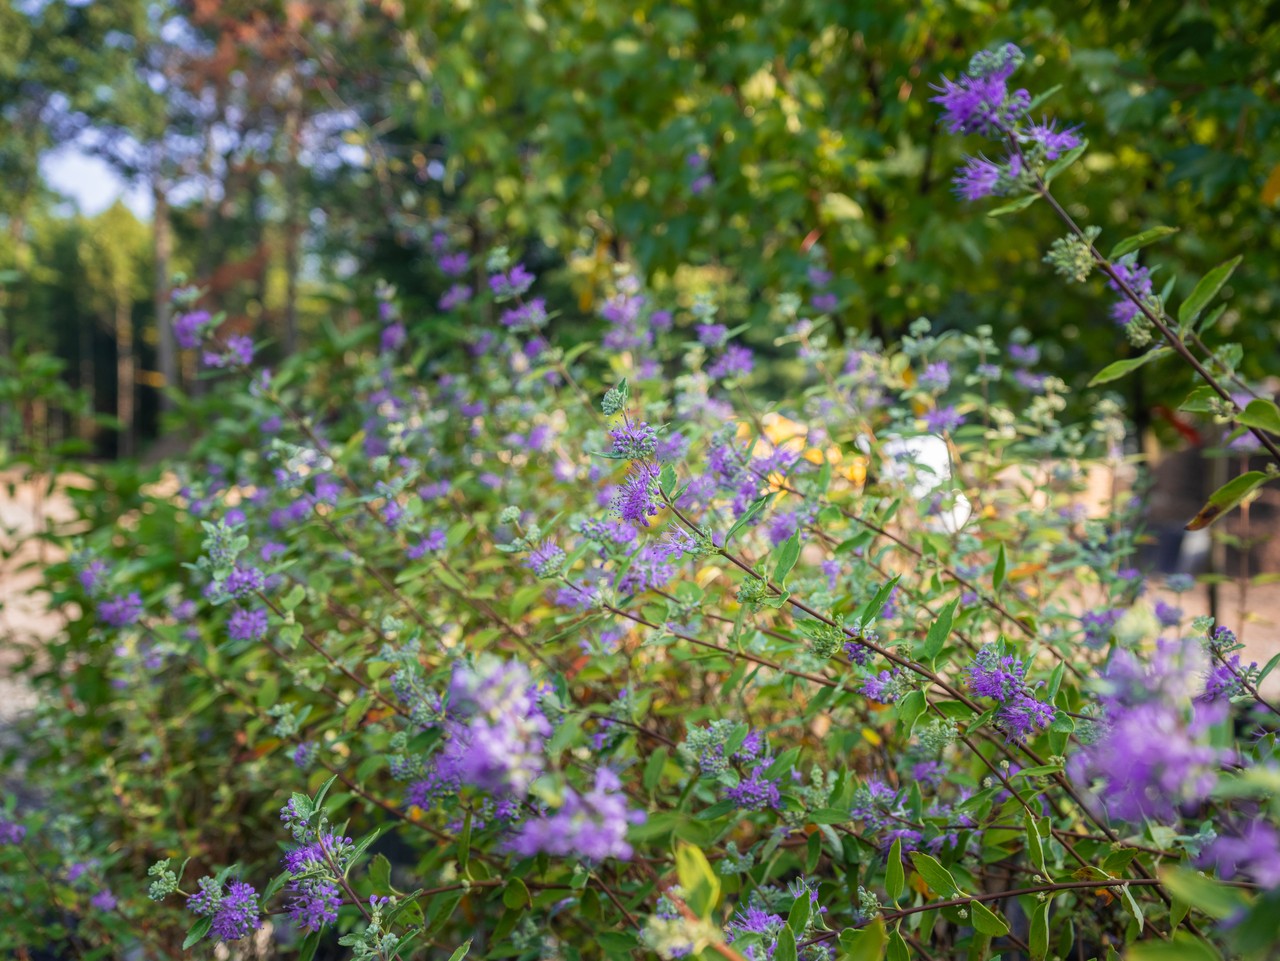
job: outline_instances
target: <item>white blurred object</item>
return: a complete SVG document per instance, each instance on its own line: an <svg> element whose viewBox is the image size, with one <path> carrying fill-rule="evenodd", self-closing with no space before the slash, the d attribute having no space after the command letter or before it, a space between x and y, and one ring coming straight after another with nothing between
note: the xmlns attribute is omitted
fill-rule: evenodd
<svg viewBox="0 0 1280 961"><path fill-rule="evenodd" d="M936 495L948 495L951 491L942 489L952 478L950 452L944 439L936 435L920 435L911 437L890 437L879 447L882 459L881 471L884 478L905 483L912 497L919 502ZM931 529L954 533L963 528L972 515L972 503L960 492L952 494L952 506L929 516L927 522Z"/></svg>

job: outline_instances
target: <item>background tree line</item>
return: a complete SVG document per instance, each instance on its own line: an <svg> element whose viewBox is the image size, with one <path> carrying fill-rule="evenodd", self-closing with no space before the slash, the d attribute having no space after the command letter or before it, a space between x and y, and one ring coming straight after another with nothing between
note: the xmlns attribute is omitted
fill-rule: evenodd
<svg viewBox="0 0 1280 961"><path fill-rule="evenodd" d="M1096 290L1065 292L1038 255L1048 221L988 219L954 199L948 181L961 149L937 128L930 84L963 68L971 52L1003 36L1032 51L1036 87L1059 85L1054 111L1084 125L1090 159L1061 183L1077 218L1114 224L1118 237L1161 222L1186 228L1151 254L1178 288L1235 252L1247 254L1223 323L1242 344L1241 373L1260 377L1275 354L1276 202L1280 194L1280 93L1273 68L1280 45L1280 3L1107 2L847 3L831 0L653 3L350 1L5 2L0 21L0 353L45 349L64 361L63 377L119 422L105 432L87 418L52 418L47 429L92 440L100 454L131 454L159 431L168 388L199 391L192 363L175 349L167 326L171 277L185 273L233 328L271 341L267 360L300 347L319 323L349 320L368 305L373 278L392 280L411 311L430 314L443 288L431 266L431 236L449 222L478 253L496 237L522 239L530 265L552 273L562 333L592 315L582 279L630 259L660 288L712 283L724 267L739 285L721 295L754 325L749 337L767 352L774 336L768 314L781 277L797 276L819 243L834 277L836 336L865 331L895 341L920 314L947 326L1053 334L1052 365L1074 383L1127 349ZM117 205L95 217L74 216L40 181L39 157L67 143L101 158L151 197L150 223ZM1132 413L1142 423L1184 384L1157 365L1132 380ZM447 349L459 334L440 319L434 349Z"/></svg>

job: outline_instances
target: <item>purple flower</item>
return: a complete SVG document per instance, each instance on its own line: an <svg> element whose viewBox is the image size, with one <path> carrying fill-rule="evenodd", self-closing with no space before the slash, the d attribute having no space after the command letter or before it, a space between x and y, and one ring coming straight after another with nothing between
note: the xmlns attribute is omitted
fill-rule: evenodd
<svg viewBox="0 0 1280 961"><path fill-rule="evenodd" d="M1044 152L1045 159L1049 161L1057 160L1061 154L1074 149L1080 145L1082 139L1075 133L1076 127L1058 131L1056 121L1046 120L1040 123L1032 123L1028 129L1028 134L1032 142Z"/></svg>
<svg viewBox="0 0 1280 961"><path fill-rule="evenodd" d="M338 910L342 905L342 897L338 885L329 880L312 880L304 884L296 881L291 883L291 890L296 892L295 897L288 904L289 917L305 932L319 931L326 923L331 923L337 920Z"/></svg>
<svg viewBox="0 0 1280 961"><path fill-rule="evenodd" d="M952 376L949 365L944 361L938 361L927 365L921 373L918 383L921 388L936 392L945 391L950 385Z"/></svg>
<svg viewBox="0 0 1280 961"><path fill-rule="evenodd" d="M656 515L661 508L658 492L657 480L651 469L642 463L636 463L613 501L613 509L623 521L649 527L649 517Z"/></svg>
<svg viewBox="0 0 1280 961"><path fill-rule="evenodd" d="M810 299L810 305L815 311L826 314L835 312L839 306L839 298L834 292L822 292L813 294Z"/></svg>
<svg viewBox="0 0 1280 961"><path fill-rule="evenodd" d="M25 837L27 829L24 825L8 820L4 815L0 813L0 846L20 844Z"/></svg>
<svg viewBox="0 0 1280 961"><path fill-rule="evenodd" d="M418 560L430 553L433 554L441 552L447 545L447 531L442 527L437 527L429 531L425 538L407 548L406 553L410 560Z"/></svg>
<svg viewBox="0 0 1280 961"><path fill-rule="evenodd" d="M995 195L1002 175L1002 168L983 157L967 157L962 167L958 168L952 182L956 195L962 199L970 202Z"/></svg>
<svg viewBox="0 0 1280 961"><path fill-rule="evenodd" d="M943 107L943 123L952 134L975 133L996 138L1012 130L1025 115L1030 105L1030 96L1026 90L1007 91L1007 81L1024 59L1020 50L1011 43L999 49L978 54L970 61L968 73L955 82L943 77L941 87L933 87L940 94L930 99Z"/></svg>
<svg viewBox="0 0 1280 961"><path fill-rule="evenodd" d="M732 377L748 376L752 371L754 364L752 352L747 348L740 345L732 344L726 348L724 353L707 368L707 375L717 380Z"/></svg>
<svg viewBox="0 0 1280 961"><path fill-rule="evenodd" d="M201 310L180 314L173 320L173 329L175 340L181 349L194 349L200 346L204 338L211 316L209 312Z"/></svg>
<svg viewBox="0 0 1280 961"><path fill-rule="evenodd" d="M231 639L237 641L261 641L265 636L268 629L268 615L266 610L257 608L248 610L237 607L232 613L228 621L228 634Z"/></svg>
<svg viewBox="0 0 1280 961"><path fill-rule="evenodd" d="M296 767L304 771L309 769L313 765L317 751L317 746L314 741L306 741L299 744L295 749L292 755L292 760Z"/></svg>
<svg viewBox="0 0 1280 961"><path fill-rule="evenodd" d="M1249 821L1240 835L1222 835L1215 839L1203 853L1198 862L1201 867L1215 867L1219 877L1229 881L1243 873L1265 888L1280 887L1280 838L1274 826L1259 818Z"/></svg>
<svg viewBox="0 0 1280 961"><path fill-rule="evenodd" d="M628 860L634 852L626 840L628 825L642 823L646 817L643 812L629 809L617 775L606 767L596 769L594 786L588 793L580 796L573 788L566 788L564 803L554 814L529 820L520 827L509 843L510 848L519 855L529 857L539 853L599 861L609 857Z"/></svg>
<svg viewBox="0 0 1280 961"><path fill-rule="evenodd" d="M657 310L652 313L649 319L651 329L655 331L664 332L671 329L673 321L672 312L665 310Z"/></svg>
<svg viewBox="0 0 1280 961"><path fill-rule="evenodd" d="M1200 696L1200 700L1211 701L1228 698L1244 693L1245 689L1241 678L1256 669L1256 661L1247 668L1243 667L1239 654L1230 654L1224 662L1215 659L1211 664L1206 674L1204 691Z"/></svg>
<svg viewBox="0 0 1280 961"><path fill-rule="evenodd" d="M714 177L710 174L702 174L694 179L691 183L689 188L692 195L698 196L709 190L715 183Z"/></svg>
<svg viewBox="0 0 1280 961"><path fill-rule="evenodd" d="M778 781L767 777L765 773L767 765L762 763L756 766L747 778L740 781L738 785L726 789L724 793L726 798L745 811L760 811L770 808L776 808L781 804L780 786Z"/></svg>
<svg viewBox="0 0 1280 961"><path fill-rule="evenodd" d="M1116 279L1108 278L1108 286L1122 296L1111 306L1111 317L1119 326L1125 326L1135 319L1140 312L1140 307L1122 292L1121 281L1144 303L1153 298L1153 283L1149 269L1136 263L1136 254L1129 254L1116 261L1113 266Z"/></svg>
<svg viewBox="0 0 1280 961"><path fill-rule="evenodd" d="M780 915L771 913L761 907L752 905L736 914L726 927L726 942L732 943L743 934L758 935L770 938L776 937L786 925L785 919Z"/></svg>
<svg viewBox="0 0 1280 961"><path fill-rule="evenodd" d="M505 310L501 316L501 323L510 329L518 331L530 331L539 329L546 325L548 317L544 298L534 298L526 302Z"/></svg>
<svg viewBox="0 0 1280 961"><path fill-rule="evenodd" d="M932 433L941 433L953 431L965 422L964 416L957 412L953 404L926 412L924 418L926 429Z"/></svg>
<svg viewBox="0 0 1280 961"><path fill-rule="evenodd" d="M1030 366L1038 363L1040 356L1040 349L1034 345L1025 345L1017 343L1010 343L1006 351L1014 363L1023 366Z"/></svg>
<svg viewBox="0 0 1280 961"><path fill-rule="evenodd" d="M406 331L404 325L397 322L384 327L380 339L380 350L384 353L393 353L402 347L406 339Z"/></svg>
<svg viewBox="0 0 1280 961"><path fill-rule="evenodd" d="M450 312L468 303L474 294L470 286L463 284L454 284L441 298L438 305L441 312Z"/></svg>
<svg viewBox="0 0 1280 961"><path fill-rule="evenodd" d="M663 587L676 576L676 568L669 561L669 550L663 545L653 545L645 547L632 556L631 562L623 573L619 575L615 587L619 595L626 596Z"/></svg>
<svg viewBox="0 0 1280 961"><path fill-rule="evenodd" d="M625 423L609 432L612 440L611 453L616 457L631 460L639 460L653 455L657 444L657 433L653 427L643 421L634 424Z"/></svg>
<svg viewBox="0 0 1280 961"><path fill-rule="evenodd" d="M247 937L260 924L260 911L256 891L250 884L243 882L232 882L224 894L221 884L208 876L199 881L199 892L188 900L188 908L198 916L212 916L212 923L207 936L220 941L232 941Z"/></svg>
<svg viewBox="0 0 1280 961"><path fill-rule="evenodd" d="M704 347L717 349L723 346L727 342L729 335L729 328L722 324L700 324L695 327L698 341Z"/></svg>
<svg viewBox="0 0 1280 961"><path fill-rule="evenodd" d="M505 273L499 273L492 275L489 279L489 285L495 297L499 300L503 300L521 296L531 287L535 277L527 271L522 264L518 263Z"/></svg>
<svg viewBox="0 0 1280 961"><path fill-rule="evenodd" d="M222 585L226 593L233 598L243 599L263 590L265 585L265 577L260 570L250 567L236 567L227 576Z"/></svg>
<svg viewBox="0 0 1280 961"><path fill-rule="evenodd" d="M1154 613L1162 628L1171 628L1176 627L1180 624L1183 617L1182 609L1157 598L1154 607Z"/></svg>
<svg viewBox="0 0 1280 961"><path fill-rule="evenodd" d="M1012 655L1001 655L998 649L989 646L981 649L968 668L970 690L978 696L991 698L1002 702L1010 699L1021 693L1025 687L1025 668L1021 660Z"/></svg>
<svg viewBox="0 0 1280 961"><path fill-rule="evenodd" d="M1086 612L1081 618L1081 623L1084 630L1084 642L1090 647L1099 647L1110 638L1112 629L1124 613L1122 609L1115 608L1098 611Z"/></svg>
<svg viewBox="0 0 1280 961"><path fill-rule="evenodd" d="M213 368L223 368L233 366L248 366L252 363L254 352L252 339L243 335L232 335L226 339L224 351L220 353L206 350L203 355L203 362L205 366Z"/></svg>
<svg viewBox="0 0 1280 961"><path fill-rule="evenodd" d="M100 619L108 625L114 628L121 629L132 626L140 620L143 610L141 598L139 592L132 592L127 595L117 595L99 604L98 612Z"/></svg>
<svg viewBox="0 0 1280 961"><path fill-rule="evenodd" d="M468 256L463 252L454 252L456 253L445 254L438 259L437 264L442 273L450 277L457 277L465 274L468 268Z"/></svg>
<svg viewBox="0 0 1280 961"><path fill-rule="evenodd" d="M104 912L109 912L114 911L117 905L117 900L109 889L103 888L92 895L90 899L91 906L97 910Z"/></svg>
<svg viewBox="0 0 1280 961"><path fill-rule="evenodd" d="M547 539L531 550L526 561L526 566L540 578L555 578L561 573L566 556L565 552L552 539Z"/></svg>
<svg viewBox="0 0 1280 961"><path fill-rule="evenodd" d="M817 287L825 287L832 281L833 277L832 273L823 267L815 265L811 265L806 272L810 283Z"/></svg>
<svg viewBox="0 0 1280 961"><path fill-rule="evenodd" d="M77 578L85 592L92 596L97 595L105 585L108 577L108 569L105 563L98 559L94 559L81 568L77 573Z"/></svg>

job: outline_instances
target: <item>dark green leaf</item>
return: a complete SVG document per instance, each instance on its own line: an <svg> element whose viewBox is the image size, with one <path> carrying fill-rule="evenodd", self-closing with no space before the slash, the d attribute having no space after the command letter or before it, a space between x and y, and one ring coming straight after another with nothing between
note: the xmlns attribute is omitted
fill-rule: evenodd
<svg viewBox="0 0 1280 961"><path fill-rule="evenodd" d="M1126 238L1118 243L1111 251L1109 259L1114 260L1179 231L1179 227L1157 226Z"/></svg>
<svg viewBox="0 0 1280 961"><path fill-rule="evenodd" d="M910 854L911 859L917 871L925 880L933 891L943 898L949 898L961 893L953 876L941 863L931 856L923 852L915 851Z"/></svg>
<svg viewBox="0 0 1280 961"><path fill-rule="evenodd" d="M998 915L994 913L981 902L973 901L968 903L971 913L971 919L974 927L978 932L993 937L1008 934L1008 926Z"/></svg>
<svg viewBox="0 0 1280 961"><path fill-rule="evenodd" d="M901 854L901 838L896 838L889 853L886 871L885 887L888 897L895 902L901 895L904 887L905 877Z"/></svg>
<svg viewBox="0 0 1280 961"><path fill-rule="evenodd" d="M1088 386L1092 387L1119 379L1132 371L1168 352L1158 348L1154 348L1137 357L1116 361L1106 366L1089 381Z"/></svg>
<svg viewBox="0 0 1280 961"><path fill-rule="evenodd" d="M1236 421L1242 425L1261 429L1271 433L1280 435L1280 408L1272 401L1264 399L1256 399L1249 402L1243 411L1237 414Z"/></svg>
<svg viewBox="0 0 1280 961"><path fill-rule="evenodd" d="M1208 502L1186 526L1186 530L1199 530L1209 526L1236 506L1248 495L1272 478L1262 471L1250 471L1233 479L1221 487L1211 495Z"/></svg>
<svg viewBox="0 0 1280 961"><path fill-rule="evenodd" d="M793 568L799 557L801 548L800 543L799 531L797 529L779 548L778 557L772 581L781 587L785 587L786 579Z"/></svg>
<svg viewBox="0 0 1280 961"><path fill-rule="evenodd" d="M1217 294L1241 261L1242 257L1238 256L1210 271L1199 281L1191 294L1180 307L1178 313L1178 320L1181 325L1187 325L1193 322L1199 314Z"/></svg>
<svg viewBox="0 0 1280 961"><path fill-rule="evenodd" d="M950 635L953 623L954 613L959 602L957 597L939 612L938 616L931 626L924 641L916 645L915 654L918 659L927 661L935 658L942 649Z"/></svg>

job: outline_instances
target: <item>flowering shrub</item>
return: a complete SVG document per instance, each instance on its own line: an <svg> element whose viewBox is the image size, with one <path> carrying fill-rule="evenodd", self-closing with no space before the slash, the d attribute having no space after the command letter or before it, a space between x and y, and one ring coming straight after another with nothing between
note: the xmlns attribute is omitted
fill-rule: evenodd
<svg viewBox="0 0 1280 961"><path fill-rule="evenodd" d="M623 268L604 295L601 339L560 346L536 277L501 249L478 264L447 241L436 250L444 278L483 269L487 285L452 284L440 305L469 331L465 365L434 360L435 318L404 317L385 286L369 323L272 372L254 366L254 345L196 309L197 291L179 293L178 337L233 389L216 395L225 408L174 483L121 496L118 527L98 526L48 578L56 605L79 608L36 679L46 694L24 750L27 777L0 820L6 915L25 919L0 937L5 949L58 943L83 956L110 944L159 958L201 944L258 938L308 959L338 944L353 958L488 957L806 959L983 956L1180 958L1267 954L1280 897L1275 707L1258 689L1273 664L1244 666L1229 628L1144 599L1129 497L1098 505L1083 498L1085 472L1119 467L1125 428L1117 403L1102 397L1089 423L1061 423L1067 385L1037 372L1036 346L916 323L900 345L829 340L824 254L776 300L774 354L754 356L714 290L649 290ZM939 88L947 129L999 141L1004 158L966 160L956 180L964 197L1012 196L1005 213L1042 199L1065 217L1072 236L1050 248L1049 261L1076 281L1098 268L1121 299L1112 314L1134 344L1169 343L1107 368L1098 383L1175 352L1196 365L1216 398L1202 408L1231 418L1274 454L1270 401L1232 401L1230 351L1201 352L1196 319L1227 279L1220 271L1197 284L1173 325L1146 269L1126 259L1160 231L1127 240L1105 259L1048 190L1086 145L1078 131L1032 117L1037 99L1009 87L1022 56L1003 46ZM1228 510L1271 476L1260 470L1216 494L1196 524ZM800 376L778 396L772 372L790 361Z"/></svg>

